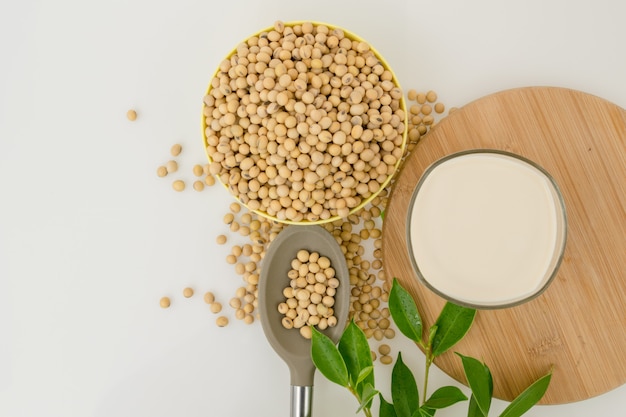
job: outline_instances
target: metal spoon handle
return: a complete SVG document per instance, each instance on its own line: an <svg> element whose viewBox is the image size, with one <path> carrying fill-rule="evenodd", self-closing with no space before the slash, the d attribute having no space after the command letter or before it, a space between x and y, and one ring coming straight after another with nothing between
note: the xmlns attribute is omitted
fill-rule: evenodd
<svg viewBox="0 0 626 417"><path fill-rule="evenodd" d="M312 400L313 386L299 386L291 385L291 417L311 417Z"/></svg>

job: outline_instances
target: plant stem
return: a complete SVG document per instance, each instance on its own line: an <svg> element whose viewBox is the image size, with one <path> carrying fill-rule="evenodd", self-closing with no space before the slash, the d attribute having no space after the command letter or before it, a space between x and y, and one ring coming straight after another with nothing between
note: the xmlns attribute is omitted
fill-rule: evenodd
<svg viewBox="0 0 626 417"><path fill-rule="evenodd" d="M426 359L424 376L423 393L423 397L422 404L426 402L427 398L429 371L430 367L433 361L433 358L431 354L430 349L428 349L426 353Z"/></svg>
<svg viewBox="0 0 626 417"><path fill-rule="evenodd" d="M369 407L364 406L362 409L362 410L366 417L372 417L371 411ZM351 386L347 388L354 396L357 400L358 401L360 402L360 399L355 389L354 390Z"/></svg>

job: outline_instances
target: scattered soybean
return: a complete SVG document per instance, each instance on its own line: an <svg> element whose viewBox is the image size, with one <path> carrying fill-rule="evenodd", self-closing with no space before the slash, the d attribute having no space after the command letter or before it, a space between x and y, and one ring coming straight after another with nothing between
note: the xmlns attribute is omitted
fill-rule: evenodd
<svg viewBox="0 0 626 417"><path fill-rule="evenodd" d="M175 180L172 184L173 189L178 192L182 192L185 188L185 182L182 180Z"/></svg>
<svg viewBox="0 0 626 417"><path fill-rule="evenodd" d="M165 297L165 296L160 299L160 307L162 308L166 308L170 307L171 304L170 299L169 297Z"/></svg>

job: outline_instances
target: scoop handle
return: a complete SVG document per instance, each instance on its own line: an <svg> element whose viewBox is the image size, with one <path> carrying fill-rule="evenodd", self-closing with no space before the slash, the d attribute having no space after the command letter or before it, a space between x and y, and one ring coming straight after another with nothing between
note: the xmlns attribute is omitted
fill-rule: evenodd
<svg viewBox="0 0 626 417"><path fill-rule="evenodd" d="M311 417L313 386L307 386L291 385L291 417Z"/></svg>

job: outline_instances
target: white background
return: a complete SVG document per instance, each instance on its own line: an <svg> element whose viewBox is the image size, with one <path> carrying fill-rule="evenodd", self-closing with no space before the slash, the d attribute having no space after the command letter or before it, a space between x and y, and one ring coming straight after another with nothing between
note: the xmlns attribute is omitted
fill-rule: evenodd
<svg viewBox="0 0 626 417"><path fill-rule="evenodd" d="M200 129L201 99L216 65L240 40L278 20L319 20L345 27L372 43L394 68L404 89L435 90L447 106L459 106L490 93L519 86L542 85L567 87L593 93L626 108L625 2L610 0L539 0L517 1L480 0L396 1L224 1L60 0L54 1L0 0L0 417L288 416L289 386L288 370L267 344L259 323L248 326L233 319L227 328L217 328L201 294L210 289L226 304L241 280L224 260L229 247L216 245L214 237L227 231L221 220L232 200L223 188L175 193L170 180L156 177L156 167L170 159L169 146L179 141L184 147L177 178L192 181L191 166L205 161ZM527 415L540 417L606 415L621 415L626 405L625 386L598 397L567 405L536 407ZM317 376L313 412L315 416L354 416L356 401L344 390ZM400 349L415 372L421 373L423 355L400 335L393 342L394 355ZM378 387L388 393L390 367L376 367ZM442 417L466 415L461 405L439 413ZM169 294L173 303L169 310L159 308L158 299ZM180 293L186 285L196 288L196 296L185 300ZM432 385L454 382L435 370ZM124 115L129 108L137 108L139 119L131 124ZM507 404L497 401L492 415Z"/></svg>

